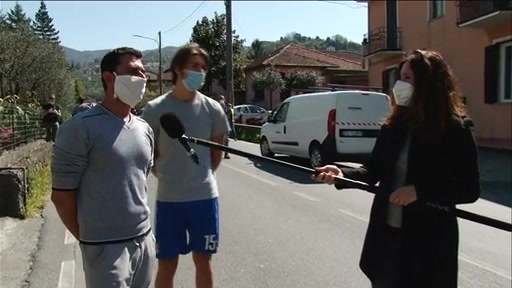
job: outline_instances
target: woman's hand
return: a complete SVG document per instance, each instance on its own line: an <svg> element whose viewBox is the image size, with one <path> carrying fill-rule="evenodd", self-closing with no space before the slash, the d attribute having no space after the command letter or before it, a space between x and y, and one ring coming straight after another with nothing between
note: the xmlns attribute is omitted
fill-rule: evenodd
<svg viewBox="0 0 512 288"><path fill-rule="evenodd" d="M397 205L406 206L413 202L417 200L417 196L415 188L413 185L408 185L410 186L405 186L400 188L396 190L391 194L389 198L390 202L397 204Z"/></svg>
<svg viewBox="0 0 512 288"><path fill-rule="evenodd" d="M333 165L327 165L322 167L318 167L314 170L321 172L317 175L312 175L312 179L316 180L317 181L326 183L330 185L335 184L335 180L336 176L344 177L343 176L342 172L337 166Z"/></svg>

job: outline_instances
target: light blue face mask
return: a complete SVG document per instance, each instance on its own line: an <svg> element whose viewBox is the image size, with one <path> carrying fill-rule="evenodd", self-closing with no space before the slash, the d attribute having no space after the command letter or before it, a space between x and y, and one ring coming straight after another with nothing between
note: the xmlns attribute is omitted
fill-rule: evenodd
<svg viewBox="0 0 512 288"><path fill-rule="evenodd" d="M186 70L187 74L187 76L183 81L184 86L190 91L199 90L203 87L205 79L205 73L198 72L189 70Z"/></svg>

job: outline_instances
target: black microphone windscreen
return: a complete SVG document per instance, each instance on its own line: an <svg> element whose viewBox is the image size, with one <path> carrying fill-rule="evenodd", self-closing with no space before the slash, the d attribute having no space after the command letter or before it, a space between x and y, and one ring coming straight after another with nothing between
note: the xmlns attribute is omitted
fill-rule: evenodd
<svg viewBox="0 0 512 288"><path fill-rule="evenodd" d="M160 123L165 132L169 137L174 139L183 136L185 133L185 129L183 124L179 118L173 113L164 113L160 118Z"/></svg>

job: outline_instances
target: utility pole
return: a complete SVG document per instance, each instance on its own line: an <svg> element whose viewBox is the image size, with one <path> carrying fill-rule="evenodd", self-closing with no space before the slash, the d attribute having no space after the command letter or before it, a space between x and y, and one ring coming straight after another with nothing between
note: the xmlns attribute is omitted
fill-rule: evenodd
<svg viewBox="0 0 512 288"><path fill-rule="evenodd" d="M233 31L232 26L232 0L225 0L226 18L226 57L227 67L226 76L227 80L226 83L226 87L228 103L230 103L234 106L235 105L234 100L233 65L233 47L232 38L233 40L232 31Z"/></svg>
<svg viewBox="0 0 512 288"><path fill-rule="evenodd" d="M154 41L155 42L158 44L159 64L158 75L159 87L160 95L164 94L163 93L163 82L162 63L162 50L161 31L159 31L158 34L158 40L156 39L140 35L132 35L132 36L140 38L142 38Z"/></svg>
<svg viewBox="0 0 512 288"><path fill-rule="evenodd" d="M163 95L163 82L162 63L162 46L161 35L161 31L159 31L158 34L158 42L159 64L159 85L160 95Z"/></svg>

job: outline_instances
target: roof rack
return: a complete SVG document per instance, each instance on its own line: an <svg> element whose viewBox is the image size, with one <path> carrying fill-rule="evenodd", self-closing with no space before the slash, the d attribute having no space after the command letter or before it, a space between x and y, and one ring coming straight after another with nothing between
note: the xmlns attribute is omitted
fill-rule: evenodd
<svg viewBox="0 0 512 288"><path fill-rule="evenodd" d="M328 91L337 91L356 90L370 91L379 92L383 92L383 89L380 87L361 86L355 85L351 85L331 84L327 84L327 86L317 86L309 87L308 89L304 89L303 92L306 93Z"/></svg>

